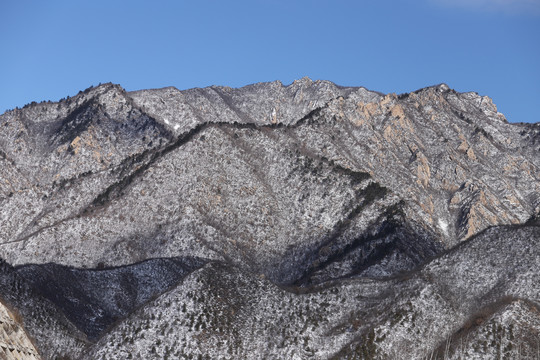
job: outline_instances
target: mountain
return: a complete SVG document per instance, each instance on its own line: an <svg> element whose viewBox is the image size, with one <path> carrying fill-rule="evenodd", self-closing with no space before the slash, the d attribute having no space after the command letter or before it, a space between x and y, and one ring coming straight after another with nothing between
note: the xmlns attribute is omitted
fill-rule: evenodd
<svg viewBox="0 0 540 360"><path fill-rule="evenodd" d="M489 98L475 93L459 93L442 84L399 95L381 93L303 78L285 86L279 82L256 84L237 89L216 86L182 91L172 88L127 92L113 83L92 87L58 103L33 103L0 115L0 225L0 255L7 263L3 284L17 280L29 295L12 295L4 304L22 313L36 302L47 305L38 316L59 323L51 332L26 314L21 325L44 357L99 358L398 358L405 350L411 359L498 356L535 356L537 350L539 295L538 291L540 192L540 124L508 123Z"/></svg>
<svg viewBox="0 0 540 360"><path fill-rule="evenodd" d="M537 354L540 316L537 298L540 291L538 276L540 251L536 245L540 238L538 228L513 226L489 229L436 259L417 271L395 278L382 280L359 278L336 281L310 289L280 288L270 281L222 264L209 264L193 274L175 288L137 311L93 346L86 358L126 358L130 354L135 358L182 358L194 354L201 354L203 358L279 359L308 358L403 358L401 354L407 354L407 358L429 358L432 353L447 358L495 358L496 353L516 359L519 347L523 358L533 358Z"/></svg>

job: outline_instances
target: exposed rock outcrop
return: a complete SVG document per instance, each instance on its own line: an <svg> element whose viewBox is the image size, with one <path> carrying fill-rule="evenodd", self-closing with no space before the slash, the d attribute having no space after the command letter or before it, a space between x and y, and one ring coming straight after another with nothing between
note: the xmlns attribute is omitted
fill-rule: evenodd
<svg viewBox="0 0 540 360"><path fill-rule="evenodd" d="M17 315L12 313L5 305L0 302L0 358L8 360L27 359L42 359L32 342L17 319Z"/></svg>

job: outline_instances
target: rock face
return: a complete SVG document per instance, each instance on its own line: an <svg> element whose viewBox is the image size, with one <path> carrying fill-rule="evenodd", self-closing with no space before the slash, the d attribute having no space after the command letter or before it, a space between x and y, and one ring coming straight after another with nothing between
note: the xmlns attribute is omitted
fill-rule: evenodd
<svg viewBox="0 0 540 360"><path fill-rule="evenodd" d="M16 320L14 315L0 302L0 357L7 360L28 359L41 359L37 351L17 320Z"/></svg>
<svg viewBox="0 0 540 360"><path fill-rule="evenodd" d="M33 300L47 305L39 316L55 321L55 330L44 334L45 326L25 317L25 330L33 337L43 357L132 358L198 357L226 358L325 358L394 358L405 350L412 358L478 356L486 353L511 355L519 342L521 354L535 353L534 341L516 328L538 333L539 295L535 280L539 272L540 128L538 124L509 124L488 97L454 91L444 84L396 96L304 78L284 87L280 82L256 84L237 89L216 86L182 91L172 88L128 92L113 84L99 85L58 103L33 104L0 115L0 256L12 265L2 281L23 283L29 301L21 301L15 291L7 302L22 313Z"/></svg>

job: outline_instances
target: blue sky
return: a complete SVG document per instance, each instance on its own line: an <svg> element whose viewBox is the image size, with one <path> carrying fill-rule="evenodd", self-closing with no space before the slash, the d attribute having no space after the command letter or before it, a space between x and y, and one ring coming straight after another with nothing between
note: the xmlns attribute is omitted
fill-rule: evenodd
<svg viewBox="0 0 540 360"><path fill-rule="evenodd" d="M112 1L56 1L5 0L0 2L0 112L33 101L56 100L102 82L118 83L128 90L174 86L180 89L218 85L237 87L257 82L279 80L286 84L304 76L332 81L340 85L363 86L373 90L400 93L443 82L458 91L475 91L493 98L500 111L512 122L539 122L537 109L540 104L540 0L458 0L372 1L319 0L305 1L282 0L210 1Z"/></svg>

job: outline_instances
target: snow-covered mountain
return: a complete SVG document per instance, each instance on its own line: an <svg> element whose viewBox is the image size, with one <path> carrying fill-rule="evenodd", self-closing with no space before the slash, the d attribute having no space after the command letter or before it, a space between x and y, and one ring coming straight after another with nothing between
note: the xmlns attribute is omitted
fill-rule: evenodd
<svg viewBox="0 0 540 360"><path fill-rule="evenodd" d="M133 359L188 358L258 359L395 358L490 358L519 356L534 359L538 351L540 248L540 129L539 124L508 123L489 98L475 93L458 93L443 84L400 95L379 93L305 78L286 86L278 82L256 84L237 89L216 86L182 91L172 88L127 92L113 83L90 88L58 103L33 103L0 115L0 255L5 261L0 277L3 288L0 305L22 314L14 321L43 358Z"/></svg>

